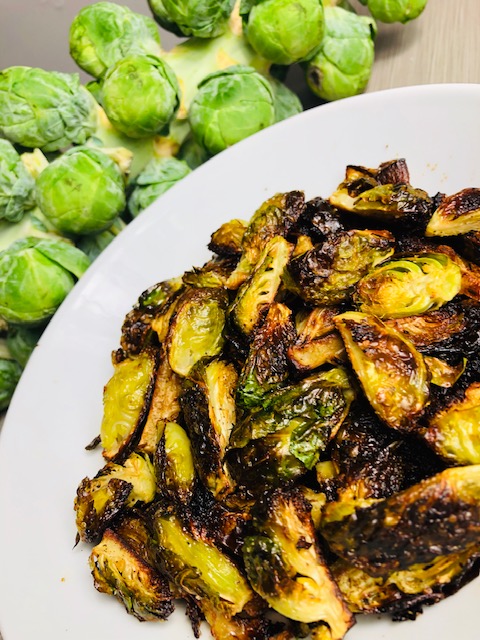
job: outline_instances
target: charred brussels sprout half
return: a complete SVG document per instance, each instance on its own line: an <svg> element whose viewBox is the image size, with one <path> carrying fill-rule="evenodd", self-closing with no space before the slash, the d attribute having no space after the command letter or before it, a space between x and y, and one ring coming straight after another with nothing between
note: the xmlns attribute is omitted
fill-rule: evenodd
<svg viewBox="0 0 480 640"><path fill-rule="evenodd" d="M91 5L83 7L76 16L71 24L69 40L70 46L70 54L79 67L94 77L99 78L104 76L108 68L123 58L133 53L146 53L157 55L161 53L160 40L157 27L151 18L134 12L127 7L111 2L97 2Z"/></svg>
<svg viewBox="0 0 480 640"><path fill-rule="evenodd" d="M97 106L92 96L80 83L79 75L54 72L23 66L15 66L0 71L0 133L11 142L32 148L39 148L45 151L57 151L74 144L83 144L95 131L97 124Z"/></svg>
<svg viewBox="0 0 480 640"><path fill-rule="evenodd" d="M195 139L211 154L216 154L239 141L275 123L275 101L273 91L267 79L249 66L233 66L209 75L199 85L198 91L193 99L189 111L189 121Z"/></svg>
<svg viewBox="0 0 480 640"><path fill-rule="evenodd" d="M118 165L102 151L87 147L75 147L63 154L42 171L37 181L36 194L38 205L50 222L60 231L67 234L84 235L100 232L111 226L119 214L123 212L126 204L124 180Z"/></svg>
<svg viewBox="0 0 480 640"><path fill-rule="evenodd" d="M194 486L196 477L191 444L187 434L181 426L173 422L167 422L164 427L162 436L156 454L156 466L160 489L165 494L172 497L173 501L178 500L183 503L190 501Z"/></svg>
<svg viewBox="0 0 480 640"><path fill-rule="evenodd" d="M180 91L175 74L168 64L156 56L137 54L122 58L106 72L100 87L100 101L110 121L119 131L132 138L144 138L167 132L169 124L175 116L180 104Z"/></svg>
<svg viewBox="0 0 480 640"><path fill-rule="evenodd" d="M31 209L35 205L34 194L34 180L28 171L20 156L11 143L4 139L0 139L0 218L12 222L16 222L20 221L26 210Z"/></svg>
<svg viewBox="0 0 480 640"><path fill-rule="evenodd" d="M444 197L430 219L427 226L426 231L426 236L454 236L480 230L480 189L472 188L468 188L448 197Z"/></svg>
<svg viewBox="0 0 480 640"><path fill-rule="evenodd" d="M444 254L436 253L427 254L389 261L378 267L362 278L357 285L354 298L360 310L367 313L372 313L381 318L395 318L420 314L437 309L460 293L462 286L462 276L460 268Z"/></svg>
<svg viewBox="0 0 480 640"><path fill-rule="evenodd" d="M201 38L213 38L223 33L233 8L234 0L202 0L198 2L190 0L149 0L150 7L156 19L162 27L179 35L194 36Z"/></svg>
<svg viewBox="0 0 480 640"><path fill-rule="evenodd" d="M240 7L240 12L244 20L244 31L247 39L256 52L264 58L280 65L289 65L309 58L317 51L324 35L324 14L323 5L320 0L303 0L293 3L286 0L242 0Z"/></svg>
<svg viewBox="0 0 480 640"><path fill-rule="evenodd" d="M349 359L368 399L380 418L393 428L409 431L416 429L416 422L421 415L429 397L428 374L425 363L421 355L409 341L393 329L389 328L373 315L355 312L347 312L334 319L344 342Z"/></svg>
<svg viewBox="0 0 480 640"><path fill-rule="evenodd" d="M216 254L223 257L238 256L242 254L242 239L247 227L247 223L242 220L235 219L223 224L212 235L208 248Z"/></svg>
<svg viewBox="0 0 480 640"><path fill-rule="evenodd" d="M246 538L243 550L243 555L248 577L253 587L270 605L273 609L291 619L306 623L322 623L328 626L330 638L340 640L354 623L354 619L343 600L317 544L313 525L310 514L310 505L299 491L277 490L266 498L263 513L256 517L254 534Z"/></svg>

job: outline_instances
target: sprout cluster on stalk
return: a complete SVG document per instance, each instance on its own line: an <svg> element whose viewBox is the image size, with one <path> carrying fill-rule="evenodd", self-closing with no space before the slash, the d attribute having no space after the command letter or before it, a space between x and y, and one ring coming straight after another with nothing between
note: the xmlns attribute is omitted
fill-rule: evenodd
<svg viewBox="0 0 480 640"><path fill-rule="evenodd" d="M79 75L19 65L0 70L0 345L0 411L7 407L21 371L46 324L87 267L128 225L166 191L209 158L262 129L303 111L302 101L284 82L292 64L304 75L306 89L322 100L336 100L365 91L374 61L376 21L405 23L421 15L427 0L360 0L370 15L358 15L346 0L144 0L145 16L120 3L100 1L85 5L74 18L68 34L71 59L91 78L83 85ZM183 38L168 52L162 47L159 26Z"/></svg>

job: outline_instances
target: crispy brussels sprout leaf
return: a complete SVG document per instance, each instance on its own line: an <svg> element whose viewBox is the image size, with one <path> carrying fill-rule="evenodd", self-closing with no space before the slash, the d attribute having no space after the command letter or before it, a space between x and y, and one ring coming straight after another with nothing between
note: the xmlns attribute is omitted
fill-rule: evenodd
<svg viewBox="0 0 480 640"><path fill-rule="evenodd" d="M340 233L322 243L291 261L288 267L286 278L286 286L307 302L317 305L335 305L349 298L355 285L369 270L388 259L394 253L394 237L387 231L373 231L353 230Z"/></svg>
<svg viewBox="0 0 480 640"><path fill-rule="evenodd" d="M441 457L451 464L457 465L480 464L480 433L479 429L480 419L480 383L473 383L466 390L463 398L454 397L450 403L445 408L441 409L430 418L425 436L426 440Z"/></svg>
<svg viewBox="0 0 480 640"><path fill-rule="evenodd" d="M173 502L187 503L190 499L194 488L196 476L191 445L188 435L181 426L173 422L167 422L164 426L163 433L155 456L155 460L159 486L162 493L171 498Z"/></svg>
<svg viewBox="0 0 480 640"><path fill-rule="evenodd" d="M429 397L428 372L423 358L410 341L393 329L388 327L373 315L356 312L347 312L336 317L335 322L344 342L348 356L355 372L371 405L382 420L391 427L405 431L415 431L416 421L422 413Z"/></svg>
<svg viewBox="0 0 480 640"><path fill-rule="evenodd" d="M273 609L291 619L305 623L322 622L328 625L331 639L341 640L350 627L354 624L354 619L343 600L317 545L313 524L310 514L310 505L298 489L292 491L276 490L266 498L265 513L256 520L256 533L246 538L243 550L243 555L248 577L253 587L269 604Z"/></svg>
<svg viewBox="0 0 480 640"><path fill-rule="evenodd" d="M150 503L155 495L156 481L153 467L149 459L134 453L121 465L109 463L92 479L84 478L78 488L74 506L76 513L76 525L81 540L87 542L96 542L104 531L119 514L126 508L132 507L138 502Z"/></svg>
<svg viewBox="0 0 480 640"><path fill-rule="evenodd" d="M321 525L321 533L334 553L374 576L386 576L392 572L405 570L419 563L428 563L440 556L464 551L471 544L478 544L480 533L480 465L471 465L463 467L450 468L407 489L364 508L358 508L348 515L335 512L335 503L331 503L333 516L329 518L329 504L326 508Z"/></svg>
<svg viewBox="0 0 480 640"><path fill-rule="evenodd" d="M346 355L343 342L338 332L333 332L325 336L291 346L288 351L288 357L297 370L303 372L312 370L322 366L328 363L333 364L342 362L346 360Z"/></svg>
<svg viewBox="0 0 480 640"><path fill-rule="evenodd" d="M187 290L179 300L172 320L167 338L169 363L174 372L181 376L188 376L194 365L206 358L213 357L219 354L223 346L223 332L226 319L227 297L225 292L217 288L200 288Z"/></svg>
<svg viewBox="0 0 480 640"><path fill-rule="evenodd" d="M115 370L113 375L105 386L103 399L104 411L100 433L104 457L109 461L119 461L125 459L138 442L147 416L156 373L158 366L158 353L149 350L141 353L137 358L128 358L115 365Z"/></svg>
<svg viewBox="0 0 480 640"><path fill-rule="evenodd" d="M361 279L357 284L354 299L361 311L374 314L381 318L400 317L422 314L428 311L437 309L460 293L462 286L462 276L460 268L447 256L441 253L430 253L401 259L388 261L375 269Z"/></svg>
<svg viewBox="0 0 480 640"><path fill-rule="evenodd" d="M436 357L428 356L424 356L424 360L430 374L430 383L438 386L448 388L452 387L459 379L464 372L468 361L464 357L459 363L451 365L447 362Z"/></svg>
<svg viewBox="0 0 480 640"><path fill-rule="evenodd" d="M102 540L92 551L90 557L90 563L95 587L98 591L112 595L122 602L128 612L140 620L150 620L165 619L174 611L173 598L168 583L158 572L155 568L144 559L130 539L116 533L109 528L105 533ZM144 536L144 544L150 544L148 536Z"/></svg>
<svg viewBox="0 0 480 640"><path fill-rule="evenodd" d="M186 532L177 518L172 515L164 515L160 508L152 519L156 540L161 553L161 561L163 569L173 583L183 594L195 598L200 606L214 607L229 616L242 612L254 596L246 579L230 558L211 544Z"/></svg>
<svg viewBox="0 0 480 640"><path fill-rule="evenodd" d="M450 196L444 197L430 219L426 229L425 235L430 236L453 236L480 230L480 189L474 188L468 188Z"/></svg>

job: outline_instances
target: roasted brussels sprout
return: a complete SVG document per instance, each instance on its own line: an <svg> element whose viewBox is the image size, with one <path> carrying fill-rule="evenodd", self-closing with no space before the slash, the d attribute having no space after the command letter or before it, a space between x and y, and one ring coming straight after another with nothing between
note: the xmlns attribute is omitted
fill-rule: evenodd
<svg viewBox="0 0 480 640"><path fill-rule="evenodd" d="M274 63L281 65L289 65L309 58L318 50L324 34L324 12L321 0L303 0L293 3L282 0L242 0L240 7L240 13L243 17L244 23L244 32L248 41L258 54Z"/></svg>
<svg viewBox="0 0 480 640"><path fill-rule="evenodd" d="M451 388L458 380L465 370L467 361L464 357L459 363L451 364L439 358L425 355L424 360L430 374L430 383L445 388Z"/></svg>
<svg viewBox="0 0 480 640"><path fill-rule="evenodd" d="M415 431L417 422L428 400L429 392L427 368L421 355L410 342L394 329L388 327L373 315L356 312L347 312L336 317L335 322L344 342L350 361L361 383L366 396L379 417L390 426L401 431Z"/></svg>
<svg viewBox="0 0 480 640"><path fill-rule="evenodd" d="M190 499L194 489L196 476L191 445L187 434L181 426L173 422L167 422L164 427L163 434L158 447L155 458L159 487L162 493L171 498L172 502L187 503Z"/></svg>
<svg viewBox="0 0 480 640"><path fill-rule="evenodd" d="M123 58L133 53L144 53L159 55L161 51L159 33L154 21L148 17L134 12L127 7L111 2L97 2L88 6L83 7L75 17L71 25L69 38L70 54L79 67L96 78L100 78L104 76L108 68Z"/></svg>
<svg viewBox="0 0 480 640"><path fill-rule="evenodd" d="M328 627L329 637L333 640L341 640L350 627L354 625L354 619L347 607L333 579L317 544L313 525L310 514L310 505L299 490L286 491L278 489L265 498L264 512L257 517L255 523L255 534L246 538L243 550L243 556L248 577L252 586L269 604L273 609L291 619L306 623L321 623Z"/></svg>
<svg viewBox="0 0 480 640"><path fill-rule="evenodd" d="M405 23L418 17L423 12L428 0L359 0L364 4L366 4L372 15L378 20L387 23L398 22Z"/></svg>
<svg viewBox="0 0 480 640"><path fill-rule="evenodd" d="M324 11L325 15L325 35L322 41L320 50L308 63L306 67L306 77L308 85L312 91L322 99L330 101L352 96L363 92L368 84L374 60L374 41L377 29L374 20L368 16L360 16L355 13L340 6L327 6Z"/></svg>
<svg viewBox="0 0 480 640"><path fill-rule="evenodd" d="M120 526L118 532L108 528L100 543L91 551L90 562L95 588L101 592L113 595L125 606L126 610L140 620L150 620L165 619L174 611L173 598L168 582L156 569L150 534L144 522L138 518L132 518Z"/></svg>
<svg viewBox="0 0 480 640"><path fill-rule="evenodd" d="M84 235L103 231L112 225L117 216L124 211L126 203L124 180L118 165L100 150L84 146L72 148L59 157L43 170L37 181L36 196L40 209L55 228L64 233Z"/></svg>
<svg viewBox="0 0 480 640"><path fill-rule="evenodd" d="M373 231L353 230L340 233L313 248L302 255L290 261L286 278L286 285L307 302L319 305L334 305L348 299L352 293L355 285L369 270L388 259L394 253L394 238L388 231Z"/></svg>
<svg viewBox="0 0 480 640"><path fill-rule="evenodd" d="M428 253L389 261L372 270L357 283L354 299L360 311L374 314L381 318L399 317L417 315L437 309L460 293L462 286L462 276L460 268L447 256L441 253Z"/></svg>
<svg viewBox="0 0 480 640"><path fill-rule="evenodd" d="M335 510L335 502L329 515L329 504L325 508L321 524L321 534L327 541L332 551L372 576L386 576L392 572L406 570L416 564L432 562L436 557L463 551L472 544L478 544L480 528L480 465L470 465L465 467L449 468L407 489L364 508L358 508L346 515Z"/></svg>
<svg viewBox="0 0 480 640"><path fill-rule="evenodd" d="M198 91L191 103L188 118L194 137L211 155L216 154L239 141L275 123L275 98L268 80L252 67L235 65L209 75L199 84Z"/></svg>
<svg viewBox="0 0 480 640"><path fill-rule="evenodd" d="M147 416L158 364L158 354L152 350L146 350L136 357L124 359L115 365L114 373L105 386L103 399L104 409L100 432L104 458L109 461L120 462L125 459L138 442Z"/></svg>
<svg viewBox="0 0 480 640"><path fill-rule="evenodd" d="M454 236L480 230L480 189L472 188L468 188L448 197L444 197L430 219L426 228L425 235L430 236Z"/></svg>
<svg viewBox="0 0 480 640"><path fill-rule="evenodd" d="M213 233L208 247L211 251L222 257L231 257L240 256L242 252L242 239L247 228L247 223L242 220L235 219L223 224L220 228Z"/></svg>
<svg viewBox="0 0 480 640"><path fill-rule="evenodd" d="M150 7L156 19L162 27L181 36L195 36L201 38L213 38L224 32L229 17L233 9L234 0L202 0L201 2L189 0L149 0Z"/></svg>
<svg viewBox="0 0 480 640"><path fill-rule="evenodd" d="M237 390L237 400L243 407L252 407L262 403L263 397L288 378L289 372L287 352L295 337L295 333L291 317L291 309L280 303L272 303L262 325L255 331L250 348L248 357L242 370Z"/></svg>
<svg viewBox="0 0 480 640"><path fill-rule="evenodd" d="M29 237L17 241L0 254L0 314L8 323L23 325L43 325L55 312L73 287L77 279L81 277L91 263L85 254L64 240L49 238L39 238Z"/></svg>
<svg viewBox="0 0 480 640"><path fill-rule="evenodd" d="M0 218L12 222L18 222L23 216L26 210L30 209L35 205L34 194L34 180L28 171L21 158L11 143L4 139L0 139Z"/></svg>
<svg viewBox="0 0 480 640"><path fill-rule="evenodd" d="M93 479L85 478L78 487L74 506L76 513L76 523L79 536L82 541L91 542L96 542L105 530L112 522L125 508L132 507L138 502L150 503L155 496L156 482L153 466L147 457L132 453L122 465L108 463Z"/></svg>
<svg viewBox="0 0 480 640"><path fill-rule="evenodd" d="M288 358L298 371L308 371L319 367L327 363L336 363L346 360L346 356L343 342L335 328L333 318L339 311L332 307L315 307L309 314L298 317L296 322L297 326L298 337L294 344L288 348Z"/></svg>
<svg viewBox="0 0 480 640"><path fill-rule="evenodd" d="M57 151L74 144L83 144L94 133L97 123L97 106L92 96L80 83L78 74L61 73L23 66L15 66L0 71L0 134L12 142L31 148L39 148L45 151Z"/></svg>
<svg viewBox="0 0 480 640"><path fill-rule="evenodd" d="M226 311L228 302L226 294L223 290L216 288L199 288L188 290L179 298L167 337L169 363L174 372L181 376L188 376L194 365L206 358L210 358L219 354L223 346L223 332L226 319Z"/></svg>

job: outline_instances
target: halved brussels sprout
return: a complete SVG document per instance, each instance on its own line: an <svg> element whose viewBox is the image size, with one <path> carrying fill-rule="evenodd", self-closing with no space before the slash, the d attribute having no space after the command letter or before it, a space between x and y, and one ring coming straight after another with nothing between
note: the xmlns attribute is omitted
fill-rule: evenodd
<svg viewBox="0 0 480 640"><path fill-rule="evenodd" d="M138 442L147 416L158 366L158 354L152 350L148 350L141 353L138 357L125 359L114 365L115 369L113 375L105 386L103 399L104 409L100 432L103 455L109 461L120 462L125 459Z"/></svg>
<svg viewBox="0 0 480 640"><path fill-rule="evenodd" d="M226 292L218 288L197 288L187 290L179 299L175 310L175 314L171 322L167 338L169 364L174 372L181 376L188 376L194 365L203 359L218 355L222 349L224 340L223 336L228 300Z"/></svg>
<svg viewBox="0 0 480 640"><path fill-rule="evenodd" d="M158 571L151 560L145 557L145 548L151 545L150 535L142 521L137 520L129 526L123 526L118 533L110 529L106 531L101 541L92 551L90 557L90 563L95 587L98 591L115 596L125 606L126 610L140 620L152 620L165 619L174 611L173 598L168 582ZM129 527L131 532L127 532Z"/></svg>
<svg viewBox="0 0 480 640"><path fill-rule="evenodd" d="M428 421L428 427L425 433L426 440L441 457L451 464L458 465L467 465L480 464L480 383L476 382L467 387L463 397L454 397L446 406L435 413Z"/></svg>
<svg viewBox="0 0 480 640"><path fill-rule="evenodd" d="M460 268L444 253L427 253L421 255L388 261L364 276L357 284L354 300L362 312L374 314L381 318L399 317L417 315L437 309L460 293L462 286L462 276Z"/></svg>
<svg viewBox="0 0 480 640"><path fill-rule="evenodd" d="M262 403L264 396L288 378L289 372L287 352L295 337L295 333L291 317L291 309L280 303L272 303L263 322L254 334L247 359L242 370L237 390L237 400L243 407L251 407Z"/></svg>
<svg viewBox="0 0 480 640"><path fill-rule="evenodd" d="M329 637L333 640L341 640L355 621L347 607L324 559L318 546L310 513L311 506L298 489L289 491L277 489L265 499L264 512L255 519L255 534L247 537L243 549L243 556L248 577L252 586L269 604L274 610L291 619L305 623L322 623L328 626Z"/></svg>
<svg viewBox="0 0 480 640"><path fill-rule="evenodd" d="M305 342L296 344L290 347L288 351L288 357L290 361L299 372L306 372L318 368L326 364L332 364L344 362L347 359L346 356L344 344L338 332L333 332L320 338Z"/></svg>
<svg viewBox="0 0 480 640"><path fill-rule="evenodd" d="M445 388L449 388L456 384L456 383L464 372L468 361L464 358L458 363L453 365L436 357L428 356L424 356L424 360L430 374L431 384Z"/></svg>
<svg viewBox="0 0 480 640"><path fill-rule="evenodd" d="M164 425L163 434L156 453L155 460L159 487L166 496L170 496L173 502L187 503L190 499L194 488L196 476L191 445L188 435L181 426L173 422L168 422Z"/></svg>
<svg viewBox="0 0 480 640"><path fill-rule="evenodd" d="M76 513L76 525L80 539L85 542L94 542L98 540L104 531L123 510L133 506L138 502L150 503L153 499L156 491L156 482L154 469L149 459L133 452L122 465L108 463L93 479L85 478L79 485L74 505Z"/></svg>
<svg viewBox="0 0 480 640"><path fill-rule="evenodd" d="M225 288L235 267L235 260L231 258L219 258L215 257L200 268L195 267L189 271L184 272L183 277L184 284L195 288L214 287Z"/></svg>
<svg viewBox="0 0 480 640"><path fill-rule="evenodd" d="M355 312L347 312L336 317L335 322L344 342L347 353L354 370L370 403L379 417L391 427L404 431L416 431L416 421L421 415L429 397L428 373L424 360L413 344L392 328L387 327L381 320L370 314Z"/></svg>
<svg viewBox="0 0 480 640"><path fill-rule="evenodd" d="M364 508L360 507L347 514L335 510L335 503L332 503L334 517L329 517L329 504L325 510L320 531L334 553L373 576L386 576L393 572L406 570L416 564L433 562L438 556L461 552L473 544L477 544L480 528L480 465L469 465L463 467L449 468L407 489Z"/></svg>
<svg viewBox="0 0 480 640"><path fill-rule="evenodd" d="M250 277L240 288L233 303L230 308L230 318L237 328L246 336L250 336L258 325L264 312L274 300L281 282L282 273L289 260L293 246L280 236L274 236L266 245Z"/></svg>
<svg viewBox="0 0 480 640"><path fill-rule="evenodd" d="M480 189L474 188L468 188L449 196L445 196L442 200L430 219L425 232L425 236L452 236L468 233L472 231L480 231Z"/></svg>
<svg viewBox="0 0 480 640"><path fill-rule="evenodd" d="M387 231L352 230L337 234L298 257L291 260L285 278L287 287L307 302L318 305L334 305L349 298L356 284L369 270L388 259L394 252L394 237Z"/></svg>
<svg viewBox="0 0 480 640"><path fill-rule="evenodd" d="M208 248L213 252L223 257L240 256L242 252L242 239L248 226L246 221L235 219L223 224L211 235L211 239Z"/></svg>

